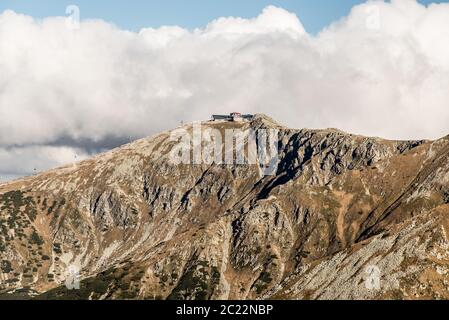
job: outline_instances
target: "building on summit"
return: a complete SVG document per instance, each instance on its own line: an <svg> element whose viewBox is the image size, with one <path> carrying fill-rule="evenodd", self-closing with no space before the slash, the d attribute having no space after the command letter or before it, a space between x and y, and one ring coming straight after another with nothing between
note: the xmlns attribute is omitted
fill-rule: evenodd
<svg viewBox="0 0 449 320"><path fill-rule="evenodd" d="M237 112L234 112L229 115L212 115L212 120L215 121L225 121L236 122L251 121L254 117L254 116L249 114L243 115L242 114Z"/></svg>

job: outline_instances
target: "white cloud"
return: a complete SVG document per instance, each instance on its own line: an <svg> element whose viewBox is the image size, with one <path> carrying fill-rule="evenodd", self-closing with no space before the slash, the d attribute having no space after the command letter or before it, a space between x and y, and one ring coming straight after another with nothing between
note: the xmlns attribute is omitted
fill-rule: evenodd
<svg viewBox="0 0 449 320"><path fill-rule="evenodd" d="M267 6L257 18L253 19L246 19L230 17L226 18L220 18L210 23L205 30L197 30L197 32L195 33L210 36L218 36L222 37L226 35L232 35L236 36L247 35L265 34L269 33L278 32L284 33L296 38L307 33L296 15L280 8L272 6Z"/></svg>
<svg viewBox="0 0 449 320"><path fill-rule="evenodd" d="M298 18L284 9L269 6L255 19L219 18L204 28L191 31L174 26L155 29L143 29L137 33L124 31L100 20L84 21L78 30L67 29L65 18L48 18L41 21L9 11L0 14L0 148L8 153L0 163L0 174L13 171L26 173L30 171L14 162L21 157L19 153L11 153L11 148L39 148L67 138L72 141L91 140L101 145L103 140L143 136L178 125L180 121L207 119L211 113L237 111L266 113L291 127L335 127L355 133L393 138L434 138L449 134L449 4L442 4L425 7L412 0L394 0L390 3L373 1L354 7L349 16L331 25L316 36L307 34ZM71 159L55 160L56 153L46 154L41 152L44 169ZM64 153L63 147L54 147Z"/></svg>
<svg viewBox="0 0 449 320"><path fill-rule="evenodd" d="M58 167L68 163L75 163L87 158L88 156L84 151L76 148L47 146L29 146L25 147L0 148L0 162L2 171L0 175L0 183L4 181L26 175L31 175L51 167Z"/></svg>

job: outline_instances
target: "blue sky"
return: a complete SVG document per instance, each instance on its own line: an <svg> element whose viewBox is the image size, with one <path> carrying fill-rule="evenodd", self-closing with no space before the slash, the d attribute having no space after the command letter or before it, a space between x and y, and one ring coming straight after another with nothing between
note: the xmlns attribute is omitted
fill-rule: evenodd
<svg viewBox="0 0 449 320"><path fill-rule="evenodd" d="M225 16L236 16L248 18L257 16L265 6L272 4L296 13L300 18L306 29L310 33L315 33L330 23L347 14L353 5L364 2L360 0L245 0L137 0L113 0L79 0L75 1L55 0L0 0L0 11L11 9L17 12L27 14L39 18L51 16L64 16L67 5L75 4L80 7L82 19L93 18L99 18L113 23L122 28L136 31L143 27L157 27L163 25L177 25L191 29L203 26L215 18ZM421 3L428 4L434 2L449 2L445 1L419 0Z"/></svg>

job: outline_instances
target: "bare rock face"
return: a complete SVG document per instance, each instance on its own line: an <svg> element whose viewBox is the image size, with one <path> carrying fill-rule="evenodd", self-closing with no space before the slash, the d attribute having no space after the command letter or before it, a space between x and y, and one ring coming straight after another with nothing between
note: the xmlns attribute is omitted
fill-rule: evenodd
<svg viewBox="0 0 449 320"><path fill-rule="evenodd" d="M227 129L278 129L278 167L274 175L263 176L258 164L194 164L174 164L170 157L177 143L168 132L135 142L86 161L13 182L0 185L0 297L100 299L381 299L448 298L449 264L448 250L449 206L449 137L434 141L391 141L352 135L336 130L292 130L263 115L259 115L250 123L203 122L202 127L223 131ZM80 290L68 290L65 285L75 269L81 281ZM192 124L180 128L191 133Z"/></svg>

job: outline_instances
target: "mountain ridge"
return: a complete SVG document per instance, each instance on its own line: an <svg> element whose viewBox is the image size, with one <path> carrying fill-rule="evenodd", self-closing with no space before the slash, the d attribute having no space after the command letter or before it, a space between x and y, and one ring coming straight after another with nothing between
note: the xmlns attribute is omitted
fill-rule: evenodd
<svg viewBox="0 0 449 320"><path fill-rule="evenodd" d="M175 129L133 142L79 163L62 167L34 176L0 185L0 258L1 262L0 291L6 297L16 294L43 299L73 298L84 299L249 299L279 298L298 299L380 299L424 297L449 298L445 285L449 268L445 259L445 248L449 246L446 236L449 208L449 136L438 140L398 141L352 135L335 129L315 130L286 128L265 115L257 115L251 123L227 123L202 122L202 127L224 129L278 128L278 168L275 176L262 176L257 165L171 165L169 157L174 145L169 136ZM379 267L383 284L379 290L366 289L365 268L371 264ZM64 285L70 265L80 269L81 290L67 290ZM178 128L190 130L192 123Z"/></svg>

